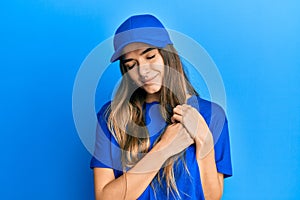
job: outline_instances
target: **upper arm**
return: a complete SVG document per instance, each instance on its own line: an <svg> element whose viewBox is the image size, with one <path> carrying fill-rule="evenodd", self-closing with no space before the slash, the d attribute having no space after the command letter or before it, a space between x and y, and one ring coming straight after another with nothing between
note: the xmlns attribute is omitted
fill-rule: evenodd
<svg viewBox="0 0 300 200"><path fill-rule="evenodd" d="M224 174L220 173L218 173L218 177L220 185L221 191L221 193L223 193L224 181Z"/></svg>
<svg viewBox="0 0 300 200"><path fill-rule="evenodd" d="M113 180L115 179L114 173L112 169L108 168L94 168L94 180L95 196L97 200L97 196L100 196L100 194L103 190L104 187Z"/></svg>

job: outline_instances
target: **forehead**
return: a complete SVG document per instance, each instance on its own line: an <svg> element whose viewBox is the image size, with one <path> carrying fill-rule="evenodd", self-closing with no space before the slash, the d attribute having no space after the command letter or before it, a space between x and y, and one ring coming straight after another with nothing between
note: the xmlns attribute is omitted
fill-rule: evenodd
<svg viewBox="0 0 300 200"><path fill-rule="evenodd" d="M151 48L155 48L152 46L144 43L140 43L136 42L137 43L133 43L129 44L123 48L122 53L123 56L126 57L129 55L131 55L138 54L146 49Z"/></svg>

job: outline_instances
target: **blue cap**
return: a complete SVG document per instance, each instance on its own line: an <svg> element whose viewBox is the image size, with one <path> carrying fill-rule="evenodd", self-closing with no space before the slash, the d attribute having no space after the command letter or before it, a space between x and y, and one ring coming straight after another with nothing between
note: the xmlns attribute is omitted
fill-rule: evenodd
<svg viewBox="0 0 300 200"><path fill-rule="evenodd" d="M131 43L138 42L144 43L155 47L162 48L169 44L173 44L171 40L167 31L163 25L157 18L153 16L148 14L138 15L132 16L123 22L116 31L114 37L114 48L115 52L112 56L110 61L113 62L119 59L123 52L122 51L124 47Z"/></svg>

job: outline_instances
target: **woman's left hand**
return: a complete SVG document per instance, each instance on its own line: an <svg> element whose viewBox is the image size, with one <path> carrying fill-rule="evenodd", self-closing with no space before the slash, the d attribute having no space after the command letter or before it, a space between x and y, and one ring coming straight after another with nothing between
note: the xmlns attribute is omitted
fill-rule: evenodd
<svg viewBox="0 0 300 200"><path fill-rule="evenodd" d="M211 143L212 136L208 126L206 122L202 116L196 109L189 105L185 104L181 105L177 105L173 110L172 122L177 122L175 121L182 123L183 125L194 140L195 140L196 146L198 150L197 152L200 152L200 148L201 149L204 154L208 153L207 150L212 148ZM203 152L205 150L203 149L207 149L205 151L206 153Z"/></svg>

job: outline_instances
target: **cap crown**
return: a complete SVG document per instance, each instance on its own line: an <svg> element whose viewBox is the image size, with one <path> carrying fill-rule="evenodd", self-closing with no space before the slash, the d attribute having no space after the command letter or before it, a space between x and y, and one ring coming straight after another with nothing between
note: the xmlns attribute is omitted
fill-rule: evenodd
<svg viewBox="0 0 300 200"><path fill-rule="evenodd" d="M132 16L123 22L116 31L114 38L114 48L115 52L111 58L111 62L116 61L122 55L122 51L125 46L131 43L136 42L140 42L148 44L159 48L163 48L168 44L172 44L169 35L167 31L161 22L155 17L152 15L146 14L144 15L138 15Z"/></svg>

